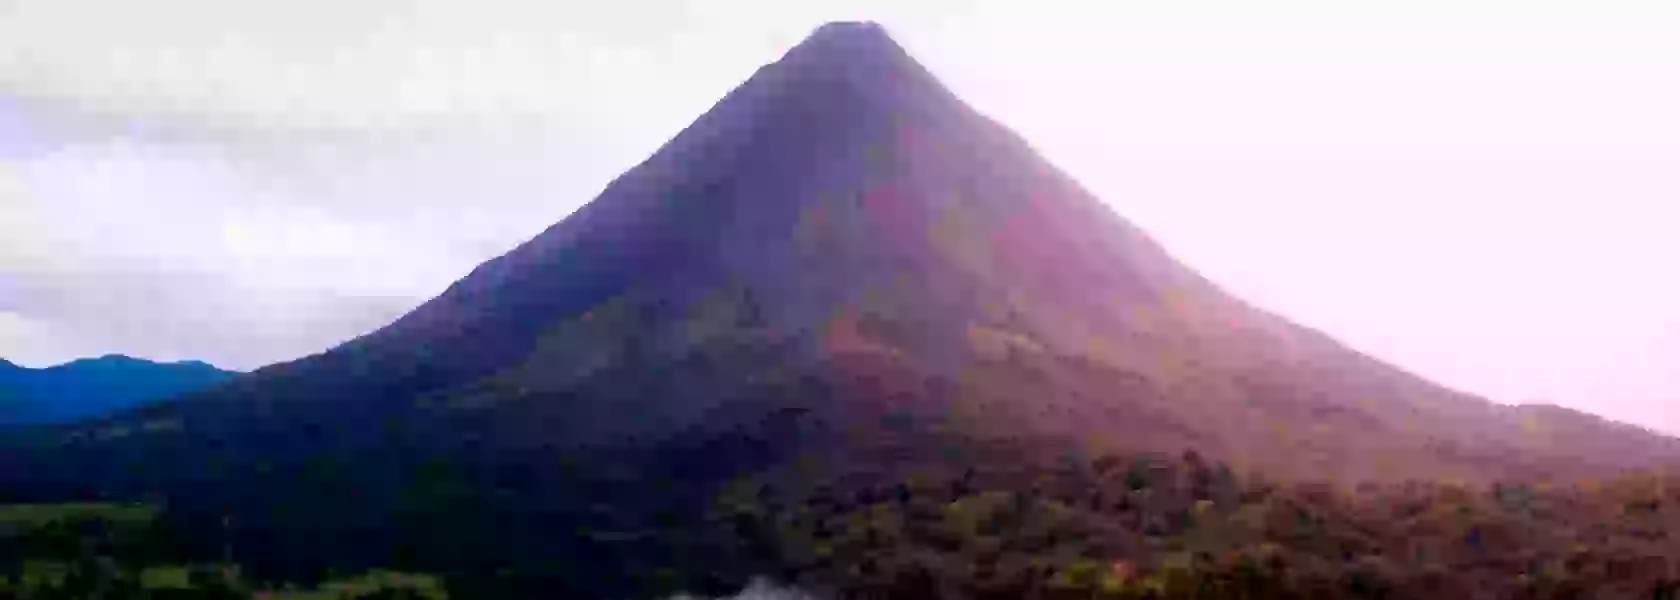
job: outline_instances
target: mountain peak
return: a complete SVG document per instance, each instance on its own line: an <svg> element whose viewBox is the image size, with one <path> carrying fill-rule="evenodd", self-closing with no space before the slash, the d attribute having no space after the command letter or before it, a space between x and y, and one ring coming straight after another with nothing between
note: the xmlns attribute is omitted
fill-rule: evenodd
<svg viewBox="0 0 1680 600"><path fill-rule="evenodd" d="M872 21L832 21L819 26L807 39L803 44L841 44L854 46L863 44L880 45L887 44L896 45L882 25Z"/></svg>
<svg viewBox="0 0 1680 600"><path fill-rule="evenodd" d="M829 22L819 27L788 53L787 58L801 68L811 68L819 65L852 67L866 65L875 67L902 68L915 64L906 51L889 35L884 27L874 22L860 21L856 22Z"/></svg>
<svg viewBox="0 0 1680 600"><path fill-rule="evenodd" d="M54 369L100 367L115 368L113 367L134 368L167 367L222 370L208 363L197 360L184 360L174 361L152 360L119 353L108 353L100 356L79 358L45 368Z"/></svg>
<svg viewBox="0 0 1680 600"><path fill-rule="evenodd" d="M76 366L97 365L136 364L150 362L120 353L109 353L100 356L75 359L49 368L60 368Z"/></svg>

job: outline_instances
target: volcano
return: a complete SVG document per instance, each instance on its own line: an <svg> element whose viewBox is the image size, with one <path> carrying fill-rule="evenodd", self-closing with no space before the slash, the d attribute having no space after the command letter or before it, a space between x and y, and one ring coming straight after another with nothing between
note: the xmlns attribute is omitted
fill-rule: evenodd
<svg viewBox="0 0 1680 600"><path fill-rule="evenodd" d="M1236 299L1189 269L1005 128L961 102L874 23L833 23L759 70L644 162L612 181L596 199L519 247L480 266L435 298L382 329L322 353L238 377L214 389L94 422L33 431L10 440L0 463L0 490L16 499L112 498L163 501L192 539L283 575L395 563L448 573L573 573L544 583L568 598L623 593L626 580L659 572L693 582L695 556L762 567L750 550L725 550L687 532L705 503L745 479L791 487L818 474L963 468L1024 447L1078 457L1125 451L1193 451L1246 472L1353 483L1412 479L1535 480L1662 464L1680 454L1671 438L1558 410L1515 409L1440 387Z"/></svg>

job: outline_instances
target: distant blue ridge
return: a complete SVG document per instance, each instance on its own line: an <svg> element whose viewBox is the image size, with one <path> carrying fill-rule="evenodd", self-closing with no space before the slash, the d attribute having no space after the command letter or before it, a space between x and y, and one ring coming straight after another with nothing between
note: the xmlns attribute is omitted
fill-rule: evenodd
<svg viewBox="0 0 1680 600"><path fill-rule="evenodd" d="M161 401L171 397L204 389L238 374L198 361L160 363L120 355L113 354L94 358L85 358L54 366L37 369L25 368L0 358L0 426L62 423L100 416Z"/></svg>

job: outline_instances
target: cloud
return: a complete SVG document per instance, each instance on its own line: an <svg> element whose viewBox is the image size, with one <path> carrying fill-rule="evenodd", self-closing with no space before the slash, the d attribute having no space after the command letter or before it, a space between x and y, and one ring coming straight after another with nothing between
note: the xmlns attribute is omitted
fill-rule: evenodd
<svg viewBox="0 0 1680 600"><path fill-rule="evenodd" d="M24 115L38 129L27 138L12 135L11 154L0 171L0 301L0 308L49 330L61 341L43 346L38 334L0 339L0 355L47 362L71 358L84 347L158 358L197 358L244 369L313 352L381 324L435 294L455 278L562 217L591 193L589 181L558 165L587 165L541 144L501 144L460 134L425 150L365 135L338 145L277 133L264 140L171 137L154 133L87 135L98 128Z"/></svg>
<svg viewBox="0 0 1680 600"><path fill-rule="evenodd" d="M0 354L24 363L58 362L86 353L120 352L160 359L195 358L244 369L313 352L377 326L429 297L481 261L504 251L571 211L599 185L572 170L592 163L565 148L497 138L494 131L438 132L427 146L366 132L223 132L151 126L115 125L123 121L0 99L0 240L0 308L28 326L0 338Z"/></svg>

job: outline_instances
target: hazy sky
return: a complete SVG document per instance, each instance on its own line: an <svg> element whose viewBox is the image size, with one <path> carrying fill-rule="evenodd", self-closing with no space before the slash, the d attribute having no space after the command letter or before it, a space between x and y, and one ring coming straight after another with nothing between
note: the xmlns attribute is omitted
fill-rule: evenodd
<svg viewBox="0 0 1680 600"><path fill-rule="evenodd" d="M581 205L749 75L827 19L876 19L968 102L1006 123L1185 261L1238 294L1438 381L1509 403L1542 399L1680 433L1680 3L1656 1L1154 2L662 2L442 1L0 0L0 357L35 366L112 352L165 360L194 358L241 369L311 353L382 325Z"/></svg>

